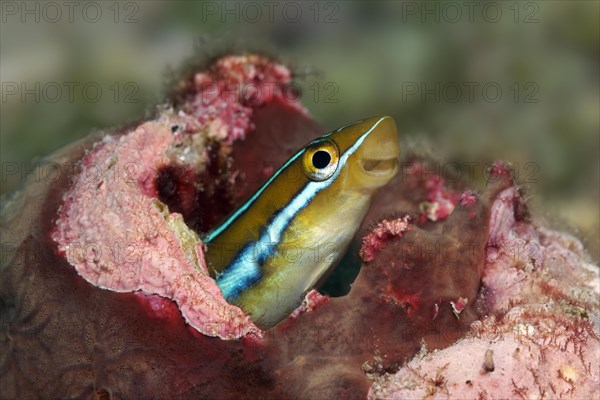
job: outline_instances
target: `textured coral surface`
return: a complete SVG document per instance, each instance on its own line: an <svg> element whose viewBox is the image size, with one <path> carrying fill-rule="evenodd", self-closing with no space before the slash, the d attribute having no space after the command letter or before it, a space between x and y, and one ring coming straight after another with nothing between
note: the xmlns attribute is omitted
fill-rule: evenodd
<svg viewBox="0 0 600 400"><path fill-rule="evenodd" d="M132 292L137 290L175 300L189 324L205 334L227 338L234 338L259 330L239 308L230 305L226 302L214 280L209 277L202 255L202 244L197 235L186 227L180 214L168 212L165 205L157 201L156 177L160 169L170 161L162 159L171 146L176 146L184 140L179 137L193 131L200 135L200 128L194 119L163 115L159 120L146 123L118 139L108 136L83 159L82 168L88 172L93 166L99 173L85 177L83 172L67 194L53 238L58 244L59 253L67 258L81 276L96 286L120 292ZM186 127L173 133L172 127ZM90 209L96 210L93 215L88 214ZM159 299L153 298L152 303L159 303Z"/></svg>
<svg viewBox="0 0 600 400"><path fill-rule="evenodd" d="M377 377L370 393L370 398L508 398L598 398L600 389L600 350L598 332L598 297L600 290L597 267L587 262L581 244L568 234L550 231L519 219L518 209L523 206L514 186L500 193L492 208L491 225L486 247L486 258L481 290L476 300L486 313L480 320L473 322L467 335L451 346L441 351L427 352L426 348L396 373Z"/></svg>
<svg viewBox="0 0 600 400"><path fill-rule="evenodd" d="M423 175L427 160L416 160L376 197L360 234L362 267L348 295L331 299L313 291L290 317L268 331L261 332L236 308L226 303L206 273L198 234L211 228L247 196L295 150L320 132L300 105L286 97L282 87L292 78L285 67L260 56L223 57L182 83L173 108L159 110L153 120L91 136L47 158L65 172L53 181L31 182L2 209L0 397L5 398L419 398L578 398L598 396L598 273L575 238L543 229L528 219L525 206L504 162L493 165L486 188L480 193L449 187L441 177Z"/></svg>

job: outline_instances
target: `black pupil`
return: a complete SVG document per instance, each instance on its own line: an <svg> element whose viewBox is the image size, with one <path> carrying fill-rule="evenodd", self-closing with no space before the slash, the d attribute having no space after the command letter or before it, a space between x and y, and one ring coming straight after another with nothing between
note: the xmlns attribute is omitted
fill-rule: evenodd
<svg viewBox="0 0 600 400"><path fill-rule="evenodd" d="M331 160L331 156L328 152L323 150L319 150L313 154L312 161L313 164L315 168L320 169L324 168L328 166Z"/></svg>

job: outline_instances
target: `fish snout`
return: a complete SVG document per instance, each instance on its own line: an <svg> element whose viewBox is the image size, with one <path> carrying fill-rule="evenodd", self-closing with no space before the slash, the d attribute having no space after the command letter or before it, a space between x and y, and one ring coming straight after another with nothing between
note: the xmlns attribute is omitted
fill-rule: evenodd
<svg viewBox="0 0 600 400"><path fill-rule="evenodd" d="M378 117L368 120L373 122L373 129L356 152L351 173L353 183L364 189L376 189L388 183L396 174L399 168L399 162L400 148L397 130L394 120L390 117Z"/></svg>

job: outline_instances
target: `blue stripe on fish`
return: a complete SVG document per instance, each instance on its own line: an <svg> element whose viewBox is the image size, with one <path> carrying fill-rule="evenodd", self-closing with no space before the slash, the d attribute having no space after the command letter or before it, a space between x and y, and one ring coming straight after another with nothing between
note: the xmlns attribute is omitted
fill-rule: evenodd
<svg viewBox="0 0 600 400"><path fill-rule="evenodd" d="M297 153L286 162L276 173L272 175L264 185L243 205L238 209L223 223L218 227L212 231L203 238L203 242L208 244L221 233L249 208L263 192L280 174L280 173L294 161L303 154L305 150L303 149Z"/></svg>
<svg viewBox="0 0 600 400"><path fill-rule="evenodd" d="M283 170L304 153L305 149L302 149L291 158L272 176L268 180L253 196L230 216L219 226L204 237L203 242L208 244L229 226L253 204L262 193L277 177ZM322 136L329 136L334 132L338 132L350 126L364 122L362 120L342 127L333 132L332 132L328 133Z"/></svg>
<svg viewBox="0 0 600 400"><path fill-rule="evenodd" d="M307 183L287 205L276 213L266 229L262 231L257 242L245 245L235 257L230 265L218 276L216 281L226 299L235 299L243 291L257 282L262 277L261 268L264 264L275 252L282 238L285 231L299 212L308 205L317 194L331 184L338 177L348 158L355 152L365 139L379 124L384 119L382 118L357 140L340 158L337 170L331 178L325 181ZM262 192L289 164L300 156L303 152L302 150L293 157L269 179L265 185L242 207L234 214L220 227L211 233L206 240L209 241L218 235L255 201Z"/></svg>

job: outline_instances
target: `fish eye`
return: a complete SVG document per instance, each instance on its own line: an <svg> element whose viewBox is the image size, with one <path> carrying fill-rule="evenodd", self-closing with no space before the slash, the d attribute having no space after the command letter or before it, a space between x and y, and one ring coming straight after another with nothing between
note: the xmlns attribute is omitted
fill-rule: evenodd
<svg viewBox="0 0 600 400"><path fill-rule="evenodd" d="M331 156L327 151L323 150L318 150L313 154L312 159L313 166L318 169L322 169L328 166L331 160Z"/></svg>
<svg viewBox="0 0 600 400"><path fill-rule="evenodd" d="M320 140L311 144L306 148L303 159L303 168L305 173L311 180L318 181L322 181L331 177L336 171L338 166L339 152L335 143L329 140Z"/></svg>

